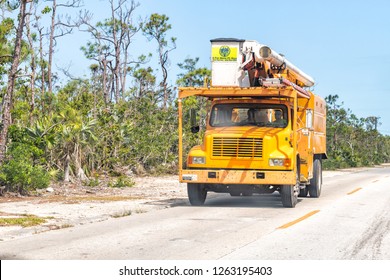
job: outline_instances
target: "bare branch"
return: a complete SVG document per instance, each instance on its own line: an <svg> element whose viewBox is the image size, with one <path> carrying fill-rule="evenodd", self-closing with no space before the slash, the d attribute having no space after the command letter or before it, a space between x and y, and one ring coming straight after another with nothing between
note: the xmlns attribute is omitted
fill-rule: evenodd
<svg viewBox="0 0 390 280"><path fill-rule="evenodd" d="M67 1L66 3L60 4L62 3L58 4L57 3L57 7L67 7L78 8L83 7L84 4L82 0L73 0L71 1Z"/></svg>
<svg viewBox="0 0 390 280"><path fill-rule="evenodd" d="M78 81L82 81L83 79L76 77L72 75L70 69L72 65L70 63L68 66L64 67L59 67L57 64L57 68L69 79L75 81L75 80Z"/></svg>

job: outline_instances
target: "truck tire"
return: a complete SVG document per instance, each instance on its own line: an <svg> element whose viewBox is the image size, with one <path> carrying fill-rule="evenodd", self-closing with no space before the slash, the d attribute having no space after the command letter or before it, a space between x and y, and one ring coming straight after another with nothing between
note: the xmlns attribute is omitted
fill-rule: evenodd
<svg viewBox="0 0 390 280"><path fill-rule="evenodd" d="M296 174L296 184L294 185L283 185L280 187L280 191L282 203L283 206L289 208L294 208L296 205L298 201L298 196L300 192L299 188L300 182L300 167L297 163ZM299 163L299 159L297 156L297 162L298 164Z"/></svg>
<svg viewBox="0 0 390 280"><path fill-rule="evenodd" d="M280 187L280 191L282 203L283 207L292 208L293 208L296 206L297 202L298 201L297 196L294 190L295 186L293 185L283 185Z"/></svg>
<svg viewBox="0 0 390 280"><path fill-rule="evenodd" d="M195 206L199 206L203 205L206 199L207 195L207 191L204 184L196 183L188 183L187 186L187 191L189 200L191 205Z"/></svg>
<svg viewBox="0 0 390 280"><path fill-rule="evenodd" d="M298 197L307 197L308 193L308 186L305 186L305 188L300 188L300 189Z"/></svg>
<svg viewBox="0 0 390 280"><path fill-rule="evenodd" d="M313 166L313 177L314 178L310 179L310 183L308 186L308 188L310 196L311 197L317 198L320 197L322 186L322 164L320 159L315 159Z"/></svg>

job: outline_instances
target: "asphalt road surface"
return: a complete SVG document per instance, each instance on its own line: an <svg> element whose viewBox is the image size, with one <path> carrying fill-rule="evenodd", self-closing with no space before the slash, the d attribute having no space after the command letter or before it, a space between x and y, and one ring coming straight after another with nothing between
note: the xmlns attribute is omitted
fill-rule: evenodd
<svg viewBox="0 0 390 280"><path fill-rule="evenodd" d="M102 222L42 233L24 238L0 242L0 259L91 259L186 260L232 259L237 260L263 259L280 260L359 259L363 260L376 259L390 259L390 168L380 167L324 178L321 198L300 198L295 209L283 208L278 193L270 195L255 195L251 197L231 197L225 194L210 194L204 207L192 207L188 204L166 209L109 220Z"/></svg>

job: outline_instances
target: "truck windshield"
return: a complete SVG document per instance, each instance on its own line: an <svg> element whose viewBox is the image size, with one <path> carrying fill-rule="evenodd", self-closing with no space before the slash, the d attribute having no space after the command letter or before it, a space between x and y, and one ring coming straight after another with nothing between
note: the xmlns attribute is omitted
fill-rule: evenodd
<svg viewBox="0 0 390 280"><path fill-rule="evenodd" d="M269 127L282 128L286 127L288 123L288 111L286 106L277 104L278 105L272 104L217 104L212 109L210 120L210 125L213 127L247 126Z"/></svg>

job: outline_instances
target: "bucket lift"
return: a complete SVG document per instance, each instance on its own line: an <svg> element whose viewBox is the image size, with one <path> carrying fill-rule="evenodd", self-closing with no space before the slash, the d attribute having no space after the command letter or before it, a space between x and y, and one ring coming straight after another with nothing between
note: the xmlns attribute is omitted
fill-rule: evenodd
<svg viewBox="0 0 390 280"><path fill-rule="evenodd" d="M314 85L314 79L305 73L282 56L270 48L255 41L234 39L230 38L211 39L212 49L211 59L212 61L212 82L213 86L248 87L281 87L292 86L303 95L310 98L310 93L303 87L310 87Z"/></svg>

